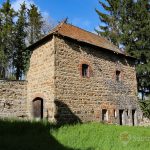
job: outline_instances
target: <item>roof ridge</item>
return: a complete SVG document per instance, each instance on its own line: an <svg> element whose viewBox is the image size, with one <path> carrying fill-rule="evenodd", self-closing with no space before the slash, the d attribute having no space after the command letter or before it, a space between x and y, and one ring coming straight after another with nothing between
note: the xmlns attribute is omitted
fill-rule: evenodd
<svg viewBox="0 0 150 150"><path fill-rule="evenodd" d="M113 47L116 47L121 53L121 50L109 40L107 38L100 35L100 36L94 33L79 27L74 25L73 24L64 22L64 24L70 25L74 27L89 33L101 38L105 39L105 41L107 41L111 44L112 44Z"/></svg>

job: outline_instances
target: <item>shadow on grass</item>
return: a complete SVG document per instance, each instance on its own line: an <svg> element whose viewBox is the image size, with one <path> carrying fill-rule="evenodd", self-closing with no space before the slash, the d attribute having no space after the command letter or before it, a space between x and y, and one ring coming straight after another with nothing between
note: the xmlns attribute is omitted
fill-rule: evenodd
<svg viewBox="0 0 150 150"><path fill-rule="evenodd" d="M65 147L65 146L61 144L50 134L50 130L56 130L57 128L57 126L53 125L48 124L50 123L34 122L16 121L2 121L1 119L0 124L0 150L74 150L71 148Z"/></svg>

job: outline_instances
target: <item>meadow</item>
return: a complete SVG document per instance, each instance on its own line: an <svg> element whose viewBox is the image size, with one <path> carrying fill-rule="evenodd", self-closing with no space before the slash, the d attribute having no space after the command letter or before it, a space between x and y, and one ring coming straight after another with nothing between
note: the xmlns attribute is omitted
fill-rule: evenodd
<svg viewBox="0 0 150 150"><path fill-rule="evenodd" d="M37 122L33 121L33 122L26 121L4 120L0 120L0 150L150 150L150 127L134 127L124 126L110 125L99 123L91 123L71 125L58 126L53 124L51 124L45 121Z"/></svg>

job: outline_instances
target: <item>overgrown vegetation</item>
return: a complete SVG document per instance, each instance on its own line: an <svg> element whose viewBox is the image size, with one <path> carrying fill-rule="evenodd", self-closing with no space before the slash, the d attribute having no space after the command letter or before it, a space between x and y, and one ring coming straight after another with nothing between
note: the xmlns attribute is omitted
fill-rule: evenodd
<svg viewBox="0 0 150 150"><path fill-rule="evenodd" d="M46 122L39 122L17 121L4 121L0 120L0 149L3 150L110 150L108 149L117 150L139 150L143 149L145 150L149 150L150 144L150 127L135 127L121 126L109 125L97 123L92 123L72 125L67 125L60 127L55 126L57 125L50 124Z"/></svg>
<svg viewBox="0 0 150 150"><path fill-rule="evenodd" d="M141 101L139 102L141 107L141 109L143 112L143 114L145 117L150 119L150 100L144 100L146 101Z"/></svg>
<svg viewBox="0 0 150 150"><path fill-rule="evenodd" d="M42 17L42 13L40 12L38 8L35 4L31 4L29 9L26 6L26 2L22 3L19 9L20 10L15 11L12 7L10 0L5 0L5 2L1 5L0 6L0 79L9 79L11 78L20 79L24 76L26 72L28 67L28 63L31 53L31 51L27 50L26 47L40 39L46 34L47 34L52 27L52 24L51 24L47 22L49 21ZM47 30L45 28L46 26Z"/></svg>

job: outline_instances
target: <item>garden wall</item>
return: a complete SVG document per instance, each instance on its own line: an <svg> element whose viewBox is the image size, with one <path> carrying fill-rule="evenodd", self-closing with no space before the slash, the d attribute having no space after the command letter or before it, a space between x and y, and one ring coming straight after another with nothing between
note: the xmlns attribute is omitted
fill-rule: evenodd
<svg viewBox="0 0 150 150"><path fill-rule="evenodd" d="M27 89L27 81L8 81L0 80L0 117L3 118L19 118L23 118L27 117L26 115L26 111Z"/></svg>

